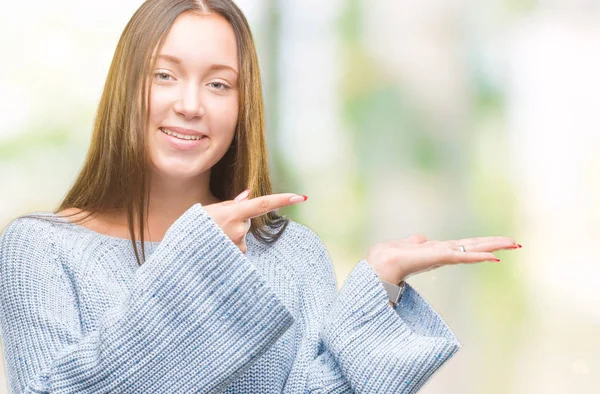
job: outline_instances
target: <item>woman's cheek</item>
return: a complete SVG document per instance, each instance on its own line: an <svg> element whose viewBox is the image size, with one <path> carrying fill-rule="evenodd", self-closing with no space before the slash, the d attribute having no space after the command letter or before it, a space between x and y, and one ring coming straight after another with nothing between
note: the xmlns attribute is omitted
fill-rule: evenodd
<svg viewBox="0 0 600 394"><path fill-rule="evenodd" d="M157 92L159 94L153 95L151 102L151 107L152 117L155 118L159 117L167 112L169 107L169 103L172 101L165 93L161 94Z"/></svg>
<svg viewBox="0 0 600 394"><path fill-rule="evenodd" d="M237 99L231 99L221 103L216 109L215 107L215 113L218 113L218 117L219 121L221 127L228 129L234 129L237 123L238 117L238 103Z"/></svg>

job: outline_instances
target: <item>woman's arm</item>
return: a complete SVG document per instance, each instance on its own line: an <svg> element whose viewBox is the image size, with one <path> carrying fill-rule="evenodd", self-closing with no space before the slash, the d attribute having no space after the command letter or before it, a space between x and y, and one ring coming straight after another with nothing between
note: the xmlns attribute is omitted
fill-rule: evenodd
<svg viewBox="0 0 600 394"><path fill-rule="evenodd" d="M97 331L82 335L77 299L62 265L67 263L61 253L53 225L33 219L19 219L10 224L0 238L0 323L7 371L12 392L45 393L76 392L218 392L256 361L292 324L294 319L253 266L203 209L200 204L196 204L183 214L171 227L158 247L136 273L131 293L119 306L108 311Z"/></svg>
<svg viewBox="0 0 600 394"><path fill-rule="evenodd" d="M364 259L360 261L348 277L339 295L335 286L335 277L329 255L323 243L316 237L315 257L321 261L324 269L319 274L329 279L320 283L328 283L327 288L321 290L329 299L320 334L322 341L318 356L311 362L306 391L313 393L413 393L418 391L432 375L460 348L460 344L443 320L408 283L401 302L394 310L388 303L387 294L376 273Z"/></svg>

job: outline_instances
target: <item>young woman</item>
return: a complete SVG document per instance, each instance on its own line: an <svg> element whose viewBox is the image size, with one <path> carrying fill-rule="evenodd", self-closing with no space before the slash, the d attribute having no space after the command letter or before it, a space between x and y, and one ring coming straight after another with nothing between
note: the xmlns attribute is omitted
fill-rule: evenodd
<svg viewBox="0 0 600 394"><path fill-rule="evenodd" d="M90 149L80 175L56 211L36 213L13 220L0 237L0 325L10 389L14 393L88 392L93 393L351 393L414 393L461 345L440 317L404 280L410 275L446 264L497 260L492 251L521 247L508 237L485 237L443 242L429 241L422 235L375 244L354 269L338 293L333 268L324 244L311 229L276 214L275 210L307 199L292 193L271 194L264 135L261 85L254 43L245 17L230 0L147 0L133 16L120 38L99 106Z"/></svg>

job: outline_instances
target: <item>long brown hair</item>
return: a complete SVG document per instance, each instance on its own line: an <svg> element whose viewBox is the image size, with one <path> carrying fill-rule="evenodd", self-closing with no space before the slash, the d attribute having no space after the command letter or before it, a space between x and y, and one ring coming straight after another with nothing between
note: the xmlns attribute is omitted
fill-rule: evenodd
<svg viewBox="0 0 600 394"><path fill-rule="evenodd" d="M146 0L130 19L119 40L97 111L90 147L82 169L73 185L54 213L73 207L89 213L82 220L92 215L118 210L126 212L130 237L138 264L145 262L144 231L149 202L149 158L146 150L145 131L149 118L146 79L156 60L152 55L155 48L161 48L171 27L178 16L185 12L216 13L227 19L236 34L240 71L238 123L232 145L221 160L212 167L209 185L212 194L222 200L230 200L247 188L252 188L252 196L272 194L265 140L262 89L257 54L248 22L238 7L230 0ZM276 242L287 226L289 219L271 212L252 219L250 230L255 237L265 243ZM141 259L136 246L136 228L141 242ZM273 233L266 231L267 227L280 230Z"/></svg>

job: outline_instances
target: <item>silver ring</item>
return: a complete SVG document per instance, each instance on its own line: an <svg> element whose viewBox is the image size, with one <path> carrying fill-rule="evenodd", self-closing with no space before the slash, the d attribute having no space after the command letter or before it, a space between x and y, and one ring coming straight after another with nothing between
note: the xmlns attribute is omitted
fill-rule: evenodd
<svg viewBox="0 0 600 394"><path fill-rule="evenodd" d="M464 246L462 245L458 245L460 249L461 252L466 252L466 250Z"/></svg>

